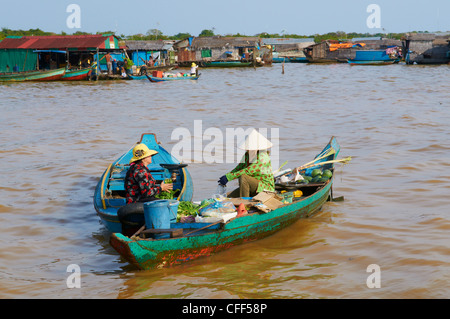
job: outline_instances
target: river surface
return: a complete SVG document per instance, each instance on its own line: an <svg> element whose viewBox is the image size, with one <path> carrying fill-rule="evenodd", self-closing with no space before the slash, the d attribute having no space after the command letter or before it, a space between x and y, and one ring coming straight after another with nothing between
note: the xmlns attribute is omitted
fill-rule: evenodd
<svg viewBox="0 0 450 319"><path fill-rule="evenodd" d="M450 292L450 66L370 66L286 64L283 75L281 63L271 67L240 69L202 69L200 80L153 84L147 81L123 81L31 83L0 84L0 240L0 298L374 298L449 298ZM159 141L170 151L178 142L170 137L176 128L184 128L194 133L194 120L202 124L203 148L208 145L207 128L225 133L226 128L263 128L279 134L279 165L287 160L286 168L309 162L334 135L342 147L339 157L353 156L350 164L336 167L334 197L344 196L344 201L326 203L321 212L309 219L301 220L268 238L236 247L224 252L173 268L141 271L128 264L108 243L109 235L97 216L92 202L95 186L106 167L131 147L144 132L156 132ZM189 164L195 187L194 200L206 199L215 192L218 178L234 167L234 163L208 163L197 161ZM68 265L77 264L81 271L81 288L67 288ZM369 265L379 265L380 273L372 272Z"/></svg>

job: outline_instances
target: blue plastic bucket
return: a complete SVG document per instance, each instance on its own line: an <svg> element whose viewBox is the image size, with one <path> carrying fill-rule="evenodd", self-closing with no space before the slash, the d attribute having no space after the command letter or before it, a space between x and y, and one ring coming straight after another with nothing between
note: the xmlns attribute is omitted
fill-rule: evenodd
<svg viewBox="0 0 450 319"><path fill-rule="evenodd" d="M170 220L171 223L175 223L177 218L177 214L178 208L180 202L177 200L168 200L169 204Z"/></svg>
<svg viewBox="0 0 450 319"><path fill-rule="evenodd" d="M146 228L163 229L169 229L171 222L176 222L176 218L179 201L173 200L157 200L153 201L144 203L144 215ZM166 238L170 236L170 234L156 234L154 238Z"/></svg>

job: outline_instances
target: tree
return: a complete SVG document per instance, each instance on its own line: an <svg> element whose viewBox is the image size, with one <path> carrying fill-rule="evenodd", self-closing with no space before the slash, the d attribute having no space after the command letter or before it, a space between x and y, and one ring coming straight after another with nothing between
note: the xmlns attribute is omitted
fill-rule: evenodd
<svg viewBox="0 0 450 319"><path fill-rule="evenodd" d="M199 35L199 37L211 37L215 35L213 31L213 30L204 29L204 31L203 29Z"/></svg>
<svg viewBox="0 0 450 319"><path fill-rule="evenodd" d="M180 40L185 39L191 37L191 34L186 32L187 33L179 33L173 36L174 39L178 39Z"/></svg>

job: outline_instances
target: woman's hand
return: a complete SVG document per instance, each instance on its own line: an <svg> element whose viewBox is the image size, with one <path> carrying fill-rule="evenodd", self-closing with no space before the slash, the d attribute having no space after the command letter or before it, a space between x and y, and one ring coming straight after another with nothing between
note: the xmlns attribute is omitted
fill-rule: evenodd
<svg viewBox="0 0 450 319"><path fill-rule="evenodd" d="M173 185L172 183L168 184L167 184L163 182L162 182L160 186L162 191L166 191L171 190L173 189Z"/></svg>

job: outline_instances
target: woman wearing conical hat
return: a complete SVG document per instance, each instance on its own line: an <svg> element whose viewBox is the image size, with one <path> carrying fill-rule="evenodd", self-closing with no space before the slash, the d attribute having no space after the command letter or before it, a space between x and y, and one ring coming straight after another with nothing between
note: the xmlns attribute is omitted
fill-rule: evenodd
<svg viewBox="0 0 450 319"><path fill-rule="evenodd" d="M238 147L246 151L246 152L240 163L230 172L220 178L219 183L225 186L230 180L239 179L239 188L228 195L230 197L253 197L258 193L264 191L274 191L275 188L271 162L268 149L272 147L272 143L269 141L256 130L253 130L243 143Z"/></svg>
<svg viewBox="0 0 450 319"><path fill-rule="evenodd" d="M158 152L154 150L150 150L145 144L137 144L133 149L133 156L130 162L130 167L125 178L126 202L128 204L139 202L145 202L155 200L157 195L163 191L167 191L173 188L173 184L166 184L163 182L157 186L156 182L147 166L152 162L152 156L156 155Z"/></svg>

